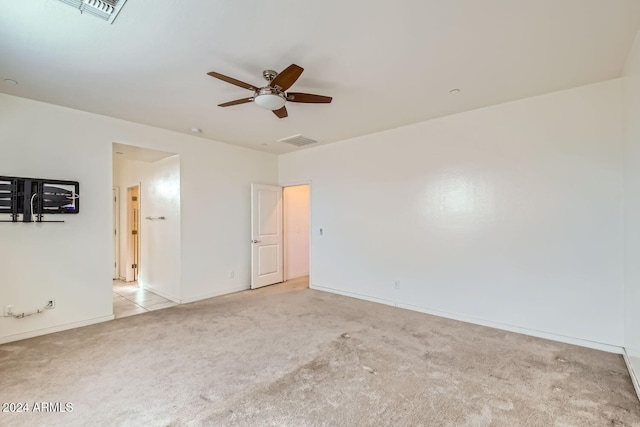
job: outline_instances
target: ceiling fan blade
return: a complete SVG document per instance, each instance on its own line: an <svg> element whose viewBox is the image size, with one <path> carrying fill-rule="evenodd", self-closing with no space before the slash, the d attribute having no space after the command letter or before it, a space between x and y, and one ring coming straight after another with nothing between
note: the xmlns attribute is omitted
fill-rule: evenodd
<svg viewBox="0 0 640 427"><path fill-rule="evenodd" d="M332 97L325 96L312 94L292 92L287 92L287 100L291 102L308 103L332 103Z"/></svg>
<svg viewBox="0 0 640 427"><path fill-rule="evenodd" d="M280 73L270 82L270 86L273 87L278 86L284 91L291 87L300 76L304 70L303 68L295 64L292 64Z"/></svg>
<svg viewBox="0 0 640 427"><path fill-rule="evenodd" d="M227 102L217 105L220 107L225 107L242 104L252 102L253 100L252 96L251 98L245 98Z"/></svg>
<svg viewBox="0 0 640 427"><path fill-rule="evenodd" d="M279 118L283 118L288 117L288 113L286 107L283 106L283 107L277 110L273 110L273 113Z"/></svg>
<svg viewBox="0 0 640 427"><path fill-rule="evenodd" d="M213 71L206 74L213 77L224 81L237 86L254 91L258 89L254 86L249 84L230 77L229 77Z"/></svg>

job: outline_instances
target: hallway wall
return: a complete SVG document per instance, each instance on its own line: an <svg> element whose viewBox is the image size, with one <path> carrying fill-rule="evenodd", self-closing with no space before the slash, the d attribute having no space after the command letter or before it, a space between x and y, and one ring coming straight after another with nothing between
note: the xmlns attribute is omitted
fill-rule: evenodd
<svg viewBox="0 0 640 427"><path fill-rule="evenodd" d="M640 32L639 32L628 58L622 81L623 118L625 193L624 213L625 225L625 347L635 375L640 373Z"/></svg>

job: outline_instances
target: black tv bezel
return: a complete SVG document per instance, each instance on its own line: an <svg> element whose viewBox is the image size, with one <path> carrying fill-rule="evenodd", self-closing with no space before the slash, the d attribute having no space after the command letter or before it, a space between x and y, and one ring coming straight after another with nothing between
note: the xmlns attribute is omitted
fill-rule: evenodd
<svg viewBox="0 0 640 427"><path fill-rule="evenodd" d="M42 194L45 185L54 186L65 185L74 187L74 191L76 195L80 194L79 181L22 177L0 176L0 181L8 181L13 188L10 193L10 197L3 196L3 200L11 200L10 206L0 206L0 214L7 214L12 216L11 222L18 222L18 216L23 215L22 222L31 222L31 197L35 194ZM60 207L56 210L52 209L45 210L43 204L43 197L36 197L37 202L34 205L34 210L33 214L36 218L36 222L48 222L43 220L43 215L74 214L80 213L80 199L78 196L74 201L74 210L68 210Z"/></svg>

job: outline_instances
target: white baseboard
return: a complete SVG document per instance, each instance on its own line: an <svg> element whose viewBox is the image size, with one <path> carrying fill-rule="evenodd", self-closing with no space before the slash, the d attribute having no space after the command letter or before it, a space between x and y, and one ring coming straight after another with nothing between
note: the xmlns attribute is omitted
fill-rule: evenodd
<svg viewBox="0 0 640 427"><path fill-rule="evenodd" d="M248 290L250 289L250 285L239 285L241 286L236 286L220 289L210 293L204 294L194 297L185 298L180 300L179 304L184 304L198 301L215 297L232 293Z"/></svg>
<svg viewBox="0 0 640 427"><path fill-rule="evenodd" d="M172 296L156 289L156 288L149 286L144 286L143 289L153 293L162 297L178 304L180 304L181 299Z"/></svg>
<svg viewBox="0 0 640 427"><path fill-rule="evenodd" d="M0 337L0 344L3 344L53 333L99 323L115 319L113 313L112 315L104 316L87 320L65 324L21 333L2 337Z"/></svg>
<svg viewBox="0 0 640 427"><path fill-rule="evenodd" d="M448 312L415 305L400 303L390 300L370 296L336 289L328 287L310 284L310 288L313 289L356 298L428 314L488 327L522 334L585 347L617 354L623 354L623 348L619 346L573 337L505 324L488 320L475 318Z"/></svg>
<svg viewBox="0 0 640 427"><path fill-rule="evenodd" d="M350 292L328 287L315 285L310 283L310 288L316 290L324 291L350 297L383 304L392 306L396 306L396 303L394 301L385 299L362 294Z"/></svg>
<svg viewBox="0 0 640 427"><path fill-rule="evenodd" d="M637 397L640 399L640 384L638 381L638 377L637 377L629 356L627 352L626 348L624 348L623 355L624 360L630 375Z"/></svg>

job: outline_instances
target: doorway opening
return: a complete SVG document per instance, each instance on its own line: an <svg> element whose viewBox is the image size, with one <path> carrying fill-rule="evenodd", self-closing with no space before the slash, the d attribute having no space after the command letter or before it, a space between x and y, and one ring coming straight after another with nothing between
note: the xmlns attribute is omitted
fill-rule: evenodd
<svg viewBox="0 0 640 427"><path fill-rule="evenodd" d="M181 247L180 170L180 158L177 154L117 143L113 143L114 232L115 279L112 284L113 298L113 314L118 318L172 306L181 303L181 285L180 281Z"/></svg>
<svg viewBox="0 0 640 427"><path fill-rule="evenodd" d="M309 282L310 250L310 187L307 183L306 185L289 186L283 188L283 214L284 254L283 258L284 264L284 280L287 281L295 280L300 281L306 281L307 287Z"/></svg>
<svg viewBox="0 0 640 427"><path fill-rule="evenodd" d="M293 185L284 187L252 184L252 252L251 289L284 282L297 288L309 286L310 266L310 243L311 239L310 226L310 184Z"/></svg>

